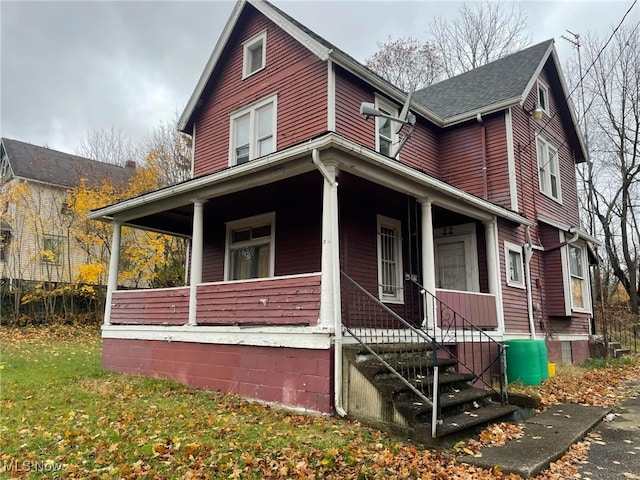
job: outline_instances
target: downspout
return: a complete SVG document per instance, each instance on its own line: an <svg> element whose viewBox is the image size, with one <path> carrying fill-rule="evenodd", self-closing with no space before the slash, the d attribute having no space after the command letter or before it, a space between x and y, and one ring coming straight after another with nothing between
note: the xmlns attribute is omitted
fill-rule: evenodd
<svg viewBox="0 0 640 480"><path fill-rule="evenodd" d="M337 413L343 417L347 415L347 411L343 407L342 383L343 379L343 356L342 347L343 343L342 330L340 292L340 274L338 217L337 210L338 205L337 200L337 189L338 185L335 179L335 174L330 173L321 161L318 149L313 149L312 154L312 160L314 164L323 176L329 187L331 192L329 199L328 205L323 205L323 208L330 208L331 214L330 239L332 246L332 285L334 329L334 407Z"/></svg>
<svg viewBox="0 0 640 480"><path fill-rule="evenodd" d="M481 128L481 164L482 168L483 188L483 197L485 200L488 199L488 189L487 166L486 139L486 125L483 120L481 113L478 113L476 118Z"/></svg>
<svg viewBox="0 0 640 480"><path fill-rule="evenodd" d="M533 251L531 238L530 227L526 225L526 242L524 245L525 273L526 281L527 309L531 339L535 339L536 335L533 311L531 275L530 263L532 258L532 253Z"/></svg>

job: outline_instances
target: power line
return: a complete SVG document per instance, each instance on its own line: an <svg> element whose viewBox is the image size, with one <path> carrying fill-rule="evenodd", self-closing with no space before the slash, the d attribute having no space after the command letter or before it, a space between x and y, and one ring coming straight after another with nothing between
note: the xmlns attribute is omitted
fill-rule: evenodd
<svg viewBox="0 0 640 480"><path fill-rule="evenodd" d="M569 93L567 97L567 102L571 97L580 84L581 85L584 79L600 58L618 31L622 26L626 18L633 9L639 0L634 0L633 2L611 34L605 43L600 49L597 54L576 85ZM543 133L549 125L553 119L557 116L558 112L556 111L548 119L538 133ZM632 36L640 24L638 21L632 32ZM533 140L532 138L523 148L526 148L530 146ZM628 40L624 45L628 47ZM621 56L623 50L621 48ZM584 115L587 112L583 112Z"/></svg>

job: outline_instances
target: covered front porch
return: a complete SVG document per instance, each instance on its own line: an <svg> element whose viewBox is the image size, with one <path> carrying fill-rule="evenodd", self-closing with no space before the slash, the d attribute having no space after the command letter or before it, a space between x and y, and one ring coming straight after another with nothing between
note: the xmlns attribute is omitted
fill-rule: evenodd
<svg viewBox="0 0 640 480"><path fill-rule="evenodd" d="M371 295L413 325L432 331L442 328L444 311L422 300L423 290L457 313L456 318L467 318L498 337L503 331L498 254L496 213L447 194L445 186L420 183L414 172L393 171L404 167L391 161L386 172L367 158L376 153L348 151L331 135L328 144L311 145L239 166L96 211L91 216L113 222L113 241L103 333L105 344L103 362L107 368L169 377L203 388L223 389L277 403L323 412L341 411L342 344L357 341L348 335L343 338L345 310L340 274L348 274ZM126 290L117 286L121 227L130 226L184 236L191 241L186 269L190 284L161 289ZM265 380L260 358L275 368L277 383L269 395L259 396ZM359 327L376 330L376 323L368 320ZM267 349L255 357L252 348ZM217 350L224 344L228 358Z"/></svg>

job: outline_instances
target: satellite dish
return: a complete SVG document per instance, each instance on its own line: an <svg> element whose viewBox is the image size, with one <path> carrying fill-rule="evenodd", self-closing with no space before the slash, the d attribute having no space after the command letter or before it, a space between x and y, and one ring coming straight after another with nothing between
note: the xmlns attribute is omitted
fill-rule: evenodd
<svg viewBox="0 0 640 480"><path fill-rule="evenodd" d="M409 125L409 130L400 141L395 151L391 157L395 158L406 142L411 136L415 127L416 120L416 116L409 110L413 91L412 89L406 99L400 114L397 118L387 114L376 108L374 103L366 102L362 102L360 108L360 113L365 116L365 120L367 120L371 117L378 117L388 119L397 124L393 127L394 133L397 136L405 125Z"/></svg>
<svg viewBox="0 0 640 480"><path fill-rule="evenodd" d="M395 134L399 133L405 124L415 124L415 117L409 110L412 97L413 93L413 87L407 97L404 104L399 116L399 120L403 123L396 123ZM413 116L413 121L409 121L409 115Z"/></svg>

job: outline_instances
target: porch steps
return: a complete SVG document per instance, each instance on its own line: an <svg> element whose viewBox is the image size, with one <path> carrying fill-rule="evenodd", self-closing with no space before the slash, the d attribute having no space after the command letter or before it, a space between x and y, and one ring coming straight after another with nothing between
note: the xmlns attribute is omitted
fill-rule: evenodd
<svg viewBox="0 0 640 480"><path fill-rule="evenodd" d="M440 421L437 428L439 440L446 436L454 436L475 427L497 421L515 412L518 407L510 405L502 406L491 399L492 391L477 388L472 385L476 375L456 371L457 361L450 358L438 358L439 371L438 382L440 405ZM407 428L405 434L422 443L432 443L431 430L432 408L426 404L401 380L387 369L381 361L362 346L344 346L346 358L368 381L385 401L402 417ZM383 345L369 346L375 351L392 367L402 372L404 377L410 384L430 398L428 391L432 388L434 367L431 353L422 346L417 348L408 343L403 345Z"/></svg>

